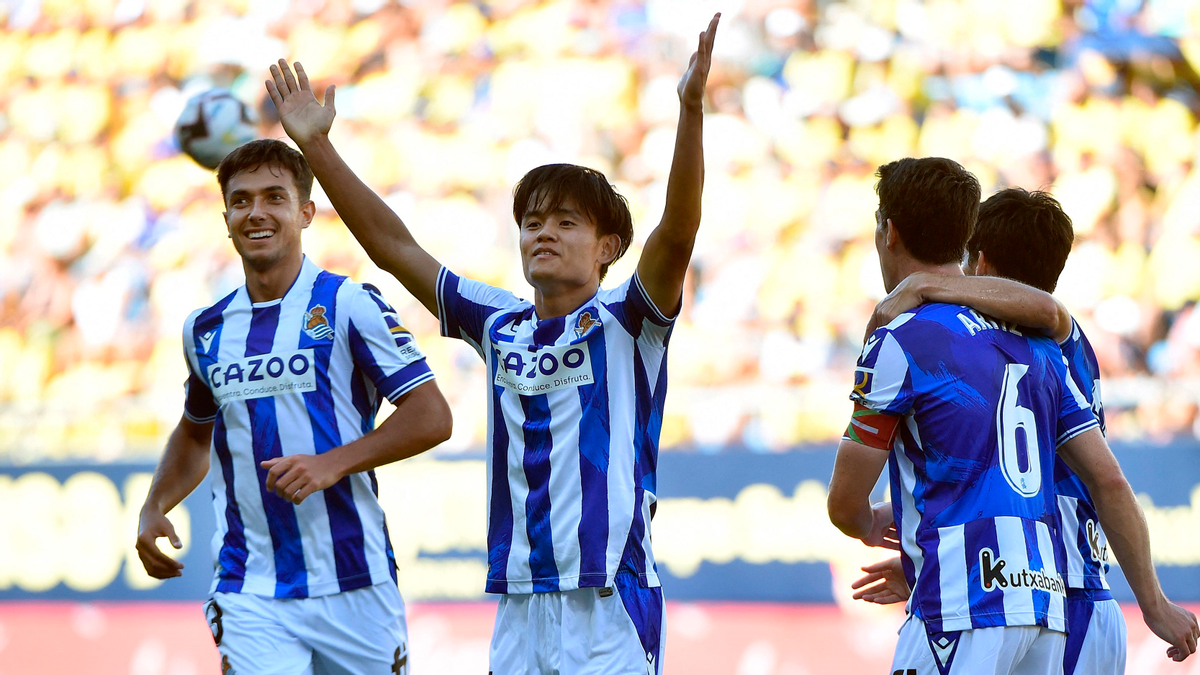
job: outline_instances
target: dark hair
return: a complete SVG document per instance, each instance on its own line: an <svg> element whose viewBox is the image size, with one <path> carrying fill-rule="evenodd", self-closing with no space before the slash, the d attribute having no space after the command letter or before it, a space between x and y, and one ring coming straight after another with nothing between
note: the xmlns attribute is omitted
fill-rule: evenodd
<svg viewBox="0 0 1200 675"><path fill-rule="evenodd" d="M633 236L632 218L626 199L618 193L603 174L590 168L568 164L549 164L532 169L521 178L514 188L513 215L519 227L528 211L550 212L559 209L568 198L595 223L598 235L617 234L621 244L613 263L627 251ZM604 279L609 263L601 267L599 278Z"/></svg>
<svg viewBox="0 0 1200 675"><path fill-rule="evenodd" d="M981 190L978 180L957 162L942 158L904 158L879 167L875 189L879 197L880 222L890 218L909 254L923 263L938 265L962 261L965 247L977 217Z"/></svg>
<svg viewBox="0 0 1200 675"><path fill-rule="evenodd" d="M310 200L313 179L312 171L301 153L276 139L259 139L247 143L235 149L221 161L217 169L217 178L224 200L226 196L227 186L232 177L243 171L253 170L262 165L275 165L289 170L293 176L301 204Z"/></svg>
<svg viewBox="0 0 1200 675"><path fill-rule="evenodd" d="M1073 226L1070 218L1050 194L1040 191L1030 192L1018 187L1003 190L988 198L980 207L977 223L968 243L969 264L974 265L981 251L998 274L1052 293L1073 245Z"/></svg>

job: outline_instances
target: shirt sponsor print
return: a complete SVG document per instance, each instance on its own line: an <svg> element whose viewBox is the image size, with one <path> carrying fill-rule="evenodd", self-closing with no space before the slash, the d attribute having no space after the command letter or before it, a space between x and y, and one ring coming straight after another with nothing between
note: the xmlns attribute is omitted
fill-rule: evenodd
<svg viewBox="0 0 1200 675"><path fill-rule="evenodd" d="M589 347L586 341L571 345L549 346L534 350L526 346L512 346L498 343L493 346L493 355L497 364L494 384L503 386L521 395L537 395L569 387L575 387L594 383Z"/></svg>
<svg viewBox="0 0 1200 675"><path fill-rule="evenodd" d="M209 383L215 401L219 406L234 401L273 396L289 393L302 393L316 390L315 358L312 349L303 349L290 352L266 354L225 362L218 362L209 367L207 374Z"/></svg>

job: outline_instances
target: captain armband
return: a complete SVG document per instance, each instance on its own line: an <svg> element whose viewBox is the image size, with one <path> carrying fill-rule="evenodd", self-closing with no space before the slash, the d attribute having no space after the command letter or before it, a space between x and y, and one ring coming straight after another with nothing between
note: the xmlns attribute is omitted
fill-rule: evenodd
<svg viewBox="0 0 1200 675"><path fill-rule="evenodd" d="M843 438L874 448L885 450L891 450L902 417L876 411L855 402L852 417Z"/></svg>

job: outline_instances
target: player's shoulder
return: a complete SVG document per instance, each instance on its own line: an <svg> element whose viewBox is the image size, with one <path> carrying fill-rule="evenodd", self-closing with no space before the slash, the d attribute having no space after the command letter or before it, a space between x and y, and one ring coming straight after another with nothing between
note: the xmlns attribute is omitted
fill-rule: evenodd
<svg viewBox="0 0 1200 675"><path fill-rule="evenodd" d="M241 297L245 295L245 286L241 286L212 304L195 309L188 315L183 324L185 332L190 331L199 324L217 324L222 322L224 313Z"/></svg>

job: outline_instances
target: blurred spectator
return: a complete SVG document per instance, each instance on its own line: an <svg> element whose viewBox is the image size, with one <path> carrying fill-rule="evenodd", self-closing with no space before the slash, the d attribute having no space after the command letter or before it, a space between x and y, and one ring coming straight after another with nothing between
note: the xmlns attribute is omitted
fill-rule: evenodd
<svg viewBox="0 0 1200 675"><path fill-rule="evenodd" d="M602 169L630 200L639 239L608 277L616 282L632 272L643 240L660 217L673 143L677 77L715 3L690 0L404 1L390 0L12 0L0 3L0 412L0 461L156 456L178 413L184 374L179 335L184 316L242 283L241 269L225 235L216 180L175 149L171 128L187 96L220 85L262 109L265 136L284 137L261 91L266 66L279 56L301 60L318 86L339 85L336 141L351 165L404 217L426 248L456 271L511 288L524 288L511 215L511 186L529 167L560 160ZM882 290L872 242L874 166L908 154L954 157L976 173L989 191L1011 184L1051 188L1074 219L1078 241L1058 290L1093 339L1103 368L1110 433L1117 437L1159 439L1200 433L1200 188L1197 75L1200 58L1200 6L1176 0L938 0L750 0L725 4L707 125L705 217L671 353L672 386L661 431L664 448L775 450L837 438L848 413L847 393L866 318ZM436 337L437 322L390 278L370 264L317 189L319 213L304 246L320 265L379 285L414 329L455 411L456 433L442 453L479 448L483 440L482 364L467 348Z"/></svg>

